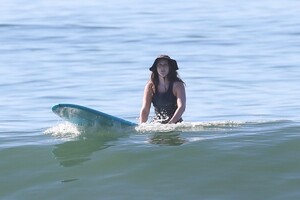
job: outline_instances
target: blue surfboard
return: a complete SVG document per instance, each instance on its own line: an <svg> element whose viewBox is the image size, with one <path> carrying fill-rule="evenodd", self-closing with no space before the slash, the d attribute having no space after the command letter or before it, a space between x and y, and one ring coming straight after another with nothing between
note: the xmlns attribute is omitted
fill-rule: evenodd
<svg viewBox="0 0 300 200"><path fill-rule="evenodd" d="M104 127L132 127L138 125L135 123L131 122L124 119L113 116L93 109L86 107L78 105L72 104L57 104L52 107L52 111L56 114L63 119L68 121L77 125L83 126Z"/></svg>

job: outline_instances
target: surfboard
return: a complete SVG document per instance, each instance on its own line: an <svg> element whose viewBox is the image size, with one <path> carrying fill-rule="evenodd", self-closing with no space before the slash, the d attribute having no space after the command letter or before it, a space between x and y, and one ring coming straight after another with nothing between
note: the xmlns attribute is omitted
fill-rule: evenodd
<svg viewBox="0 0 300 200"><path fill-rule="evenodd" d="M57 104L52 107L52 111L56 114L63 119L72 123L80 126L107 127L132 127L137 125L137 124L118 117L107 114L87 107L79 105L73 104Z"/></svg>

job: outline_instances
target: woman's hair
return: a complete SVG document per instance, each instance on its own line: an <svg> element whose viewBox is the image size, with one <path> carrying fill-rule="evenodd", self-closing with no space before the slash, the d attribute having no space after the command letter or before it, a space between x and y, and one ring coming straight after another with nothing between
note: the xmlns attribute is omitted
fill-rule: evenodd
<svg viewBox="0 0 300 200"><path fill-rule="evenodd" d="M181 83L185 84L179 76L179 74L178 73L170 63L168 60L169 64L169 72L167 76L168 80L171 82L183 82ZM157 67L155 67L152 72L151 77L151 81L154 85L153 86L154 92L155 90L155 86L157 86L159 81L159 76L157 71Z"/></svg>

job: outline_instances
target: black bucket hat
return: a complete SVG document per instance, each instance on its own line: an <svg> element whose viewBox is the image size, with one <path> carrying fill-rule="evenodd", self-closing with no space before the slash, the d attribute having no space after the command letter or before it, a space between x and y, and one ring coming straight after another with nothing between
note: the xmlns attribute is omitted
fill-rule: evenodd
<svg viewBox="0 0 300 200"><path fill-rule="evenodd" d="M151 71L153 71L155 68L159 59L165 59L169 61L170 67L174 68L173 69L177 70L179 69L177 64L176 60L172 59L167 55L162 55L158 56L155 60L153 64L149 69Z"/></svg>

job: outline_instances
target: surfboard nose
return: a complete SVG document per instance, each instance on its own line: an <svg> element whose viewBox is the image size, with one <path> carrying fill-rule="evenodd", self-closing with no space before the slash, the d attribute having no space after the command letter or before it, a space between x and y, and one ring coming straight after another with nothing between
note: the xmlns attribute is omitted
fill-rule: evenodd
<svg viewBox="0 0 300 200"><path fill-rule="evenodd" d="M52 110L54 113L58 113L61 107L61 105L60 104L56 104L58 105L54 105L52 108Z"/></svg>

